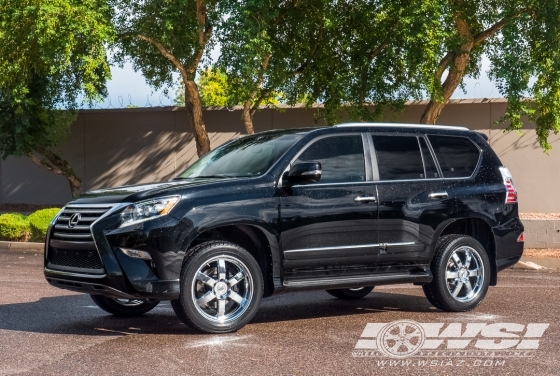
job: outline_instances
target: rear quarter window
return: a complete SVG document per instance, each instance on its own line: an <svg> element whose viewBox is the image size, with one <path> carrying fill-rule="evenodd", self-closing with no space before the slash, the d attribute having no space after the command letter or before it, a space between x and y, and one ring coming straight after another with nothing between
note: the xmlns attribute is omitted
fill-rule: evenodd
<svg viewBox="0 0 560 376"><path fill-rule="evenodd" d="M480 151L471 140L465 137L445 136L430 135L428 137L440 166L444 178L454 178L469 177L474 173L479 159Z"/></svg>

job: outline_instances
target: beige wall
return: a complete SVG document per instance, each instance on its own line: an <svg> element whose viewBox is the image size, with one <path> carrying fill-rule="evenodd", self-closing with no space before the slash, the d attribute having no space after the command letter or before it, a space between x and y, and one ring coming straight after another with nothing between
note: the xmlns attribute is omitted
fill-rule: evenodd
<svg viewBox="0 0 560 376"><path fill-rule="evenodd" d="M82 180L84 190L170 179L196 160L196 151L192 134L189 129L185 112L176 108L144 108L140 109L81 110L68 139L60 148ZM439 124L460 125L489 134L491 144L502 161L512 171L519 194L521 212L560 212L560 203L555 192L560 183L555 167L560 165L560 136L551 136L553 148L549 155L544 154L536 141L534 124L527 122L521 136L514 132L506 133L492 124L504 114L506 103L502 100L457 100L447 105L438 121ZM63 204L71 199L70 189L65 178L46 171L26 158L10 158L0 162L0 203ZM314 109L287 108L281 110L263 109L256 114L254 119L256 131L297 127L318 126L314 123ZM244 133L240 109L208 109L203 113L213 148L233 137ZM426 102L410 102L402 114L392 116L387 120L414 123L418 122Z"/></svg>

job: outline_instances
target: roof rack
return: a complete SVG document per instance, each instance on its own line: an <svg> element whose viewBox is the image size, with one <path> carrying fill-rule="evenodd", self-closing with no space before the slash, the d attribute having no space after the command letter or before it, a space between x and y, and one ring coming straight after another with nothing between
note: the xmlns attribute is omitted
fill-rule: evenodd
<svg viewBox="0 0 560 376"><path fill-rule="evenodd" d="M418 128L418 127L430 129L434 129L457 130L469 130L468 128L459 126L432 125L420 124L415 124L393 123L363 123L365 122L358 123L345 123L334 125L334 127L349 127L362 126L360 127L370 126L397 127Z"/></svg>

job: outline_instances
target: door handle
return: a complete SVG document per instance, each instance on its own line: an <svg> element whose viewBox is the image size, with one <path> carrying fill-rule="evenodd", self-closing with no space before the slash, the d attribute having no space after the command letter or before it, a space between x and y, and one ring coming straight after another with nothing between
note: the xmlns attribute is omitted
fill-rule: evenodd
<svg viewBox="0 0 560 376"><path fill-rule="evenodd" d="M429 198L433 199L436 198L448 198L448 193L444 191L445 192L439 192L431 193L429 194Z"/></svg>
<svg viewBox="0 0 560 376"><path fill-rule="evenodd" d="M360 197L355 197L354 200L356 202L366 202L364 203L370 202L374 202L376 201L376 197L372 196L358 196Z"/></svg>

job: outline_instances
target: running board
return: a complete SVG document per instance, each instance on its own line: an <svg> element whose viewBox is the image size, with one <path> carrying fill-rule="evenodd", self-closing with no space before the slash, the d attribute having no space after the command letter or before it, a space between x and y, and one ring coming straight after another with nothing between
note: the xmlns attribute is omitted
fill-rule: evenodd
<svg viewBox="0 0 560 376"><path fill-rule="evenodd" d="M396 284L411 283L423 284L431 282L433 277L430 271L411 274L386 274L363 276L351 276L327 277L307 279L297 278L288 278L283 281L283 286L287 288L350 288L354 287Z"/></svg>

